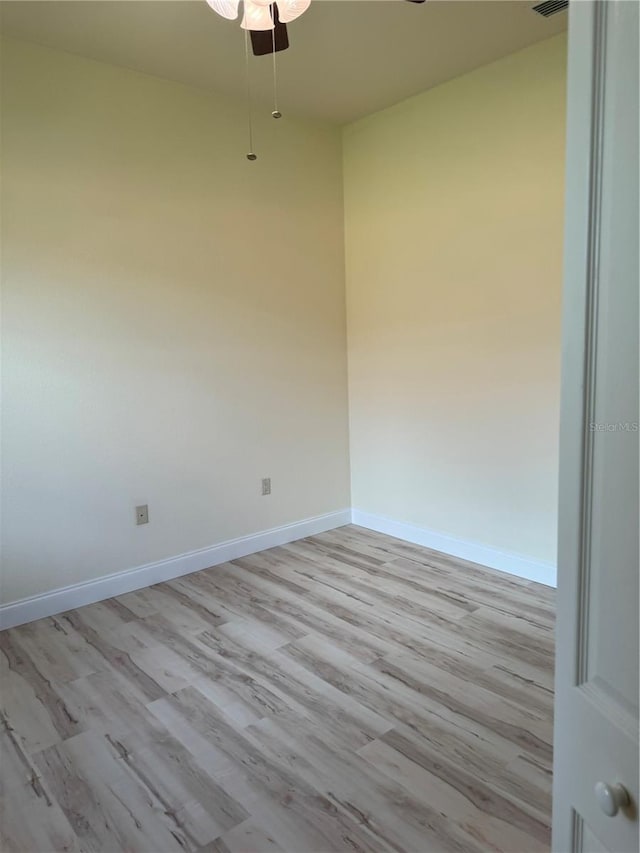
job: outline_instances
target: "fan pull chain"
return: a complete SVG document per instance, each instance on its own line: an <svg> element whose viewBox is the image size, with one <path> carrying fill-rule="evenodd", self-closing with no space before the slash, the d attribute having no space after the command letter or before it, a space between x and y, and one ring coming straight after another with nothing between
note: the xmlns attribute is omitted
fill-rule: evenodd
<svg viewBox="0 0 640 853"><path fill-rule="evenodd" d="M244 29L245 63L247 90L248 132L249 146L249 150L245 157L250 161L257 161L257 156L253 150L253 138L252 115L251 92L250 77L249 54L249 46L248 42L249 38L248 31Z"/></svg>
<svg viewBox="0 0 640 853"><path fill-rule="evenodd" d="M271 7L273 22L274 26L271 32L272 34L272 46L273 68L273 84L274 108L272 112L272 116L274 119L278 119L282 117L282 115L278 108L277 70L276 51L275 22L276 12L275 3Z"/></svg>

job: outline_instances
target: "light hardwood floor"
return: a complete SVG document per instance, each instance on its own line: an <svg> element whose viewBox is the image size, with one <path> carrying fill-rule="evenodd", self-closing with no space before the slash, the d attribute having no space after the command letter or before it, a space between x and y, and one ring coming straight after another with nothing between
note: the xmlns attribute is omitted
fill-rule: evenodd
<svg viewBox="0 0 640 853"><path fill-rule="evenodd" d="M2 725L2 851L86 851L318 853L329 851L410 851L414 853L511 851L521 853L550 849L554 591L359 528L349 526L140 591L1 633Z"/></svg>

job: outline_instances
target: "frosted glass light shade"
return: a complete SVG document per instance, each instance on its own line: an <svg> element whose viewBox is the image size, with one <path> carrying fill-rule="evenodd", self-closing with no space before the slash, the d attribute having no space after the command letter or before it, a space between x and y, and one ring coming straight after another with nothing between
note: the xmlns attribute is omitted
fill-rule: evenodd
<svg viewBox="0 0 640 853"><path fill-rule="evenodd" d="M257 31L274 30L274 25L271 9L274 0L243 0L244 10L241 26L244 30ZM275 0L277 4L280 23L288 23L296 19L309 8L311 0ZM222 17L232 20L237 19L240 0L206 0L207 4Z"/></svg>
<svg viewBox="0 0 640 853"><path fill-rule="evenodd" d="M238 16L239 0L206 0L209 6L216 12L223 17L234 21Z"/></svg>
<svg viewBox="0 0 640 853"><path fill-rule="evenodd" d="M311 0L277 0L279 19L281 23L288 23L294 20L304 13L310 6Z"/></svg>
<svg viewBox="0 0 640 853"><path fill-rule="evenodd" d="M252 0L244 0L244 15L240 26L245 30L256 31L274 30L274 25L269 4L265 6L257 3Z"/></svg>

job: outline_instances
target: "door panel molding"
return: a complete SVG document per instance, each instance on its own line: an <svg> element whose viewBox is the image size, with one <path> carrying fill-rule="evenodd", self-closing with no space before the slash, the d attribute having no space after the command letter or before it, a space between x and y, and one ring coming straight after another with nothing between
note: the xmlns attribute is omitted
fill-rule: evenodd
<svg viewBox="0 0 640 853"><path fill-rule="evenodd" d="M595 421L596 395L596 374L598 335L599 264L601 227L601 203L602 159L604 124L604 90L605 80L607 7L605 2L596 2L593 9L593 57L591 107L592 122L589 151L590 161L588 220L586 242L587 267L586 272L584 372L584 411L581 415L580 434L583 442L580 491L580 511L578 585L579 592L577 668L575 684L580 685L588 680L589 650L588 633L591 580L591 532L592 528L594 433L584 427Z"/></svg>

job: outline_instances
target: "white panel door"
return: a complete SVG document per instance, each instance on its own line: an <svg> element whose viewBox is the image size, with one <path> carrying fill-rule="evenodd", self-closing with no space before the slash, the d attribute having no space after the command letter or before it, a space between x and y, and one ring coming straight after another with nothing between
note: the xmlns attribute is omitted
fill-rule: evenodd
<svg viewBox="0 0 640 853"><path fill-rule="evenodd" d="M638 853L638 644L639 563L638 544L638 442L638 302L639 280L638 257L638 29L638 0L571 0L569 24L569 70L560 475L558 611L554 773L553 851L557 853L578 852Z"/></svg>

